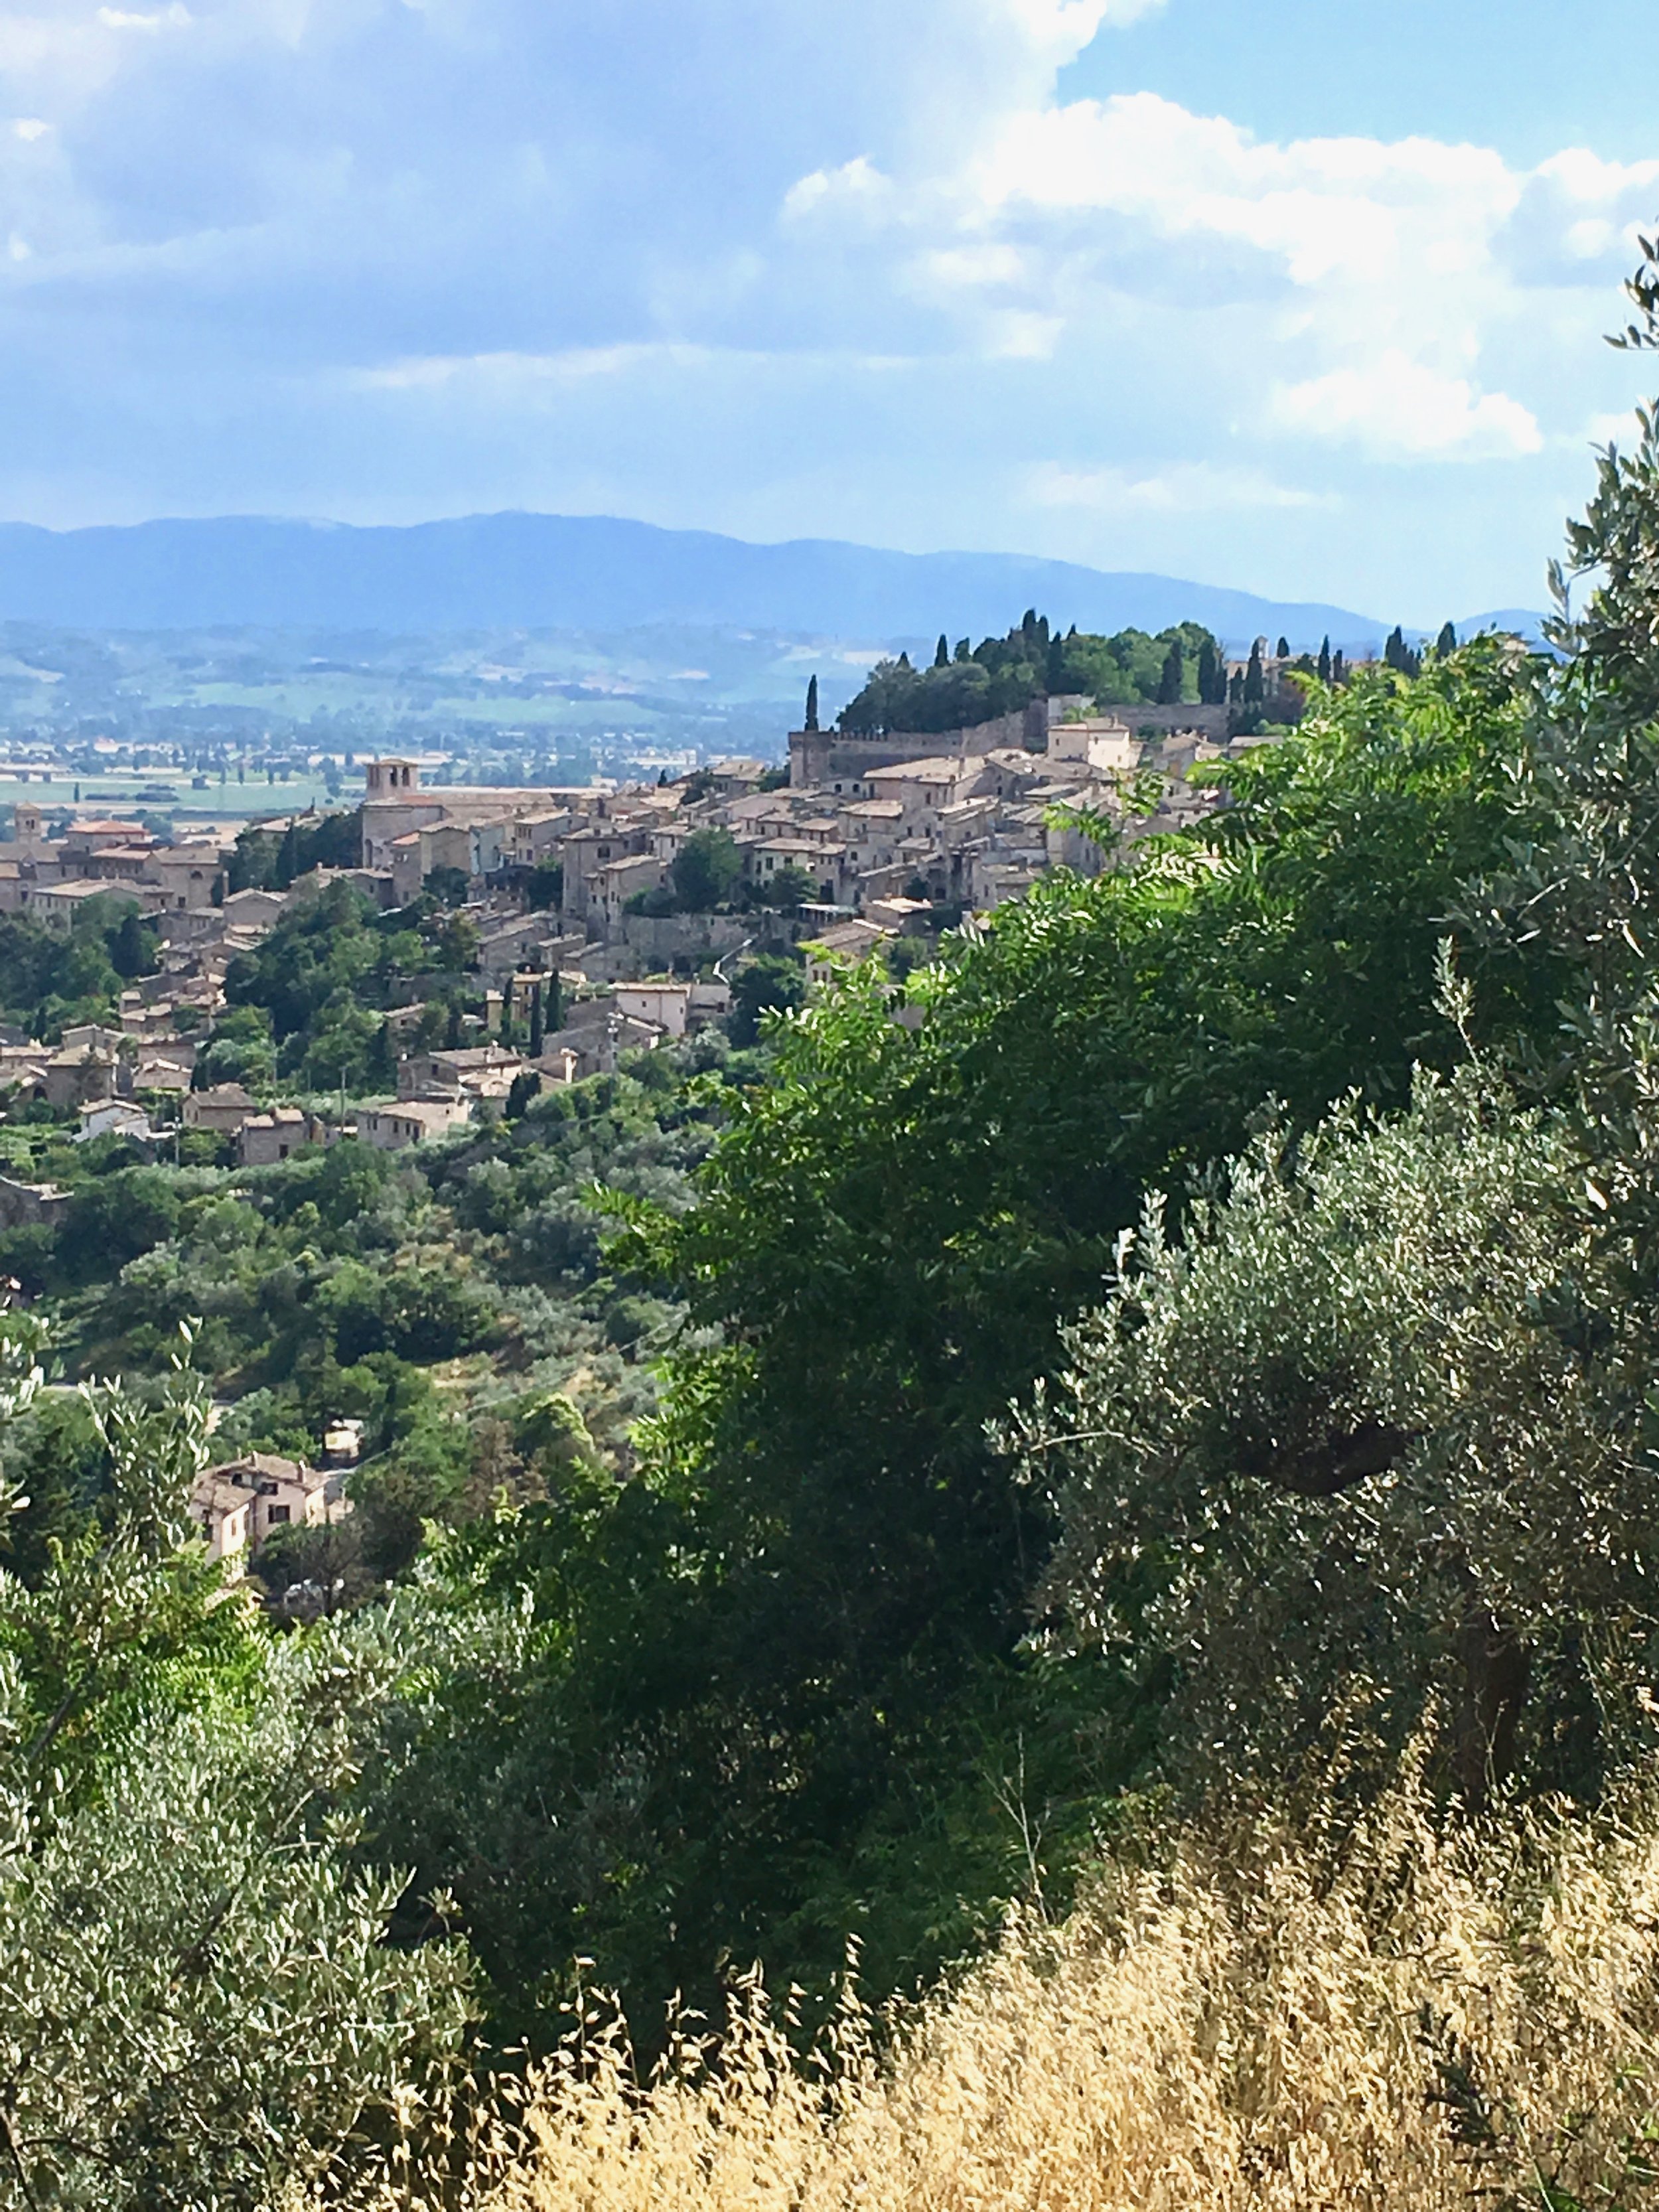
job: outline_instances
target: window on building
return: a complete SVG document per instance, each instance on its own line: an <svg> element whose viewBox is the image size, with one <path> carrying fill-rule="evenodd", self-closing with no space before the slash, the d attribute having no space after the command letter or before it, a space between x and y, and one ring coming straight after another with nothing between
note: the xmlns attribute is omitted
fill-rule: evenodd
<svg viewBox="0 0 1659 2212"><path fill-rule="evenodd" d="M270 1526L282 1526L289 1524L291 1517L291 1508L286 1504L275 1504L268 1508L268 1522Z"/></svg>

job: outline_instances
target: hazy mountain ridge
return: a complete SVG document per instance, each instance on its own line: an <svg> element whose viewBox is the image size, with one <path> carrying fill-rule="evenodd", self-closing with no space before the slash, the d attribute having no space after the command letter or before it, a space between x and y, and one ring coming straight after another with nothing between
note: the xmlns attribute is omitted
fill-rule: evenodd
<svg viewBox="0 0 1659 2212"><path fill-rule="evenodd" d="M507 513L395 527L242 517L163 520L56 532L27 524L0 524L0 619L108 630L155 630L219 624L421 632L507 628L621 628L659 623L738 624L810 636L892 641L1000 629L1033 604L1060 624L1107 632L1196 620L1236 647L1262 633L1312 648L1325 634L1348 649L1380 644L1391 623L1333 605L1279 601L1212 585L1013 555L954 552L915 555L822 539L762 545L706 532L668 530L625 519Z"/></svg>

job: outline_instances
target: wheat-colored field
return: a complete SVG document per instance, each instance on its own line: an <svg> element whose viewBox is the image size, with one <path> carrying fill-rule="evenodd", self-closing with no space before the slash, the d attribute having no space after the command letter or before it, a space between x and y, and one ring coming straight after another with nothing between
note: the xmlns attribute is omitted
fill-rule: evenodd
<svg viewBox="0 0 1659 2212"><path fill-rule="evenodd" d="M1407 1791L1345 1836L1322 1822L1313 1841L1269 1819L1193 1830L1158 1868L1103 1867L1087 1900L1060 1926L1018 1923L993 1954L882 2043L849 2002L808 2065L796 2063L756 1984L739 1990L719 2051L685 2039L648 2084L636 2081L622 2038L596 2005L568 2059L534 2085L515 2144L501 2134L469 2191L480 2212L1312 2212L1312 2208L1626 2207L1659 2198L1656 2028L1659 2027L1659 1841L1647 1820L1595 1826L1538 1819L1448 1838Z"/></svg>

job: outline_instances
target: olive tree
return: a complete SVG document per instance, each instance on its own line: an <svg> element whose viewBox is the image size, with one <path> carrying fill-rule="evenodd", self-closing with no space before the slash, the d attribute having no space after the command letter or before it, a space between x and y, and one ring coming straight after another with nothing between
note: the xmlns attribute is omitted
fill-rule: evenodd
<svg viewBox="0 0 1659 2212"><path fill-rule="evenodd" d="M1304 1142L1264 1133L1170 1240L1155 1200L1139 1232L1124 1237L1106 1303L1068 1332L1062 1371L1030 1399L1008 1434L1028 1479L1051 1498L1063 1530L1047 1580L1044 1635L1053 1643L1116 1649L1146 1675L1170 1680L1169 1748L1177 1768L1270 1775L1343 1736L1348 1757L1386 1762L1425 1724L1433 1724L1443 1774L1472 1802L1522 1763L1539 1780L1587 1787L1644 1735L1659 1646L1659 1343L1649 1306L1624 1297L1624 1255L1606 1237L1606 1204L1564 1121L1521 1111L1478 1069L1448 1080L1424 1074L1405 1115L1374 1119L1351 1103Z"/></svg>
<svg viewBox="0 0 1659 2212"><path fill-rule="evenodd" d="M457 2038L465 2020L465 1961L456 1946L394 1950L384 1940L403 1879L356 1869L346 1803L368 1726L400 1673L395 1634L384 1628L271 1638L190 1534L185 1506L206 1452L204 1393L181 1369L161 1403L146 1406L117 1387L88 1393L113 1474L107 1523L61 1544L32 1589L0 1570L0 2205L169 2208L260 2208L328 2176L340 2187L377 2129ZM41 1387L38 1334L7 1316L0 1413L14 1417Z"/></svg>

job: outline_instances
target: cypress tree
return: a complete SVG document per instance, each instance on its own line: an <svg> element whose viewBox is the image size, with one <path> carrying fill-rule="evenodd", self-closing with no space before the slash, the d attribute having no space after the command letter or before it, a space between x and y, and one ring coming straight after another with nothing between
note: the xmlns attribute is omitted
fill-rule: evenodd
<svg viewBox="0 0 1659 2212"><path fill-rule="evenodd" d="M513 1030L513 978L510 975L503 978L499 1035L501 1043L511 1043Z"/></svg>
<svg viewBox="0 0 1659 2212"><path fill-rule="evenodd" d="M127 910L108 945L109 961L120 978L130 981L137 978L153 966L150 942L136 908Z"/></svg>
<svg viewBox="0 0 1659 2212"><path fill-rule="evenodd" d="M542 987L539 981L532 986L528 1053L532 1059L539 1058L543 1050L544 1038Z"/></svg>
<svg viewBox="0 0 1659 2212"><path fill-rule="evenodd" d="M1200 648L1197 679L1200 700L1206 704L1213 705L1224 702L1225 687L1221 662L1213 640L1206 636Z"/></svg>
<svg viewBox="0 0 1659 2212"><path fill-rule="evenodd" d="M1322 684L1328 684L1332 680L1334 665L1330 641L1328 634L1323 639L1317 660L1317 672L1319 679Z"/></svg>
<svg viewBox="0 0 1659 2212"><path fill-rule="evenodd" d="M1341 686L1346 682L1346 668L1345 656L1341 649L1338 647L1333 654L1332 662L1332 682L1334 686Z"/></svg>
<svg viewBox="0 0 1659 2212"><path fill-rule="evenodd" d="M1261 706L1264 702L1266 693L1265 676L1261 647L1263 641L1258 639L1253 643L1243 684L1243 702L1247 708Z"/></svg>
<svg viewBox="0 0 1659 2212"><path fill-rule="evenodd" d="M1181 642L1178 638L1171 642L1165 658L1158 691L1158 704L1172 705L1180 703L1182 696L1184 672L1184 657Z"/></svg>
<svg viewBox="0 0 1659 2212"><path fill-rule="evenodd" d="M950 665L950 654L946 634L941 633L938 639L933 667L942 669Z"/></svg>
<svg viewBox="0 0 1659 2212"><path fill-rule="evenodd" d="M562 977L556 969L550 976L548 989L548 1026L556 1033L564 1027L564 1007Z"/></svg>
<svg viewBox="0 0 1659 2212"><path fill-rule="evenodd" d="M1280 660L1288 660L1291 657L1291 649L1287 637L1281 635L1278 641L1275 657Z"/></svg>
<svg viewBox="0 0 1659 2212"><path fill-rule="evenodd" d="M459 1048L462 1034L462 1011L459 1000L452 1000L450 1004L445 1036L445 1049L453 1050Z"/></svg>
<svg viewBox="0 0 1659 2212"><path fill-rule="evenodd" d="M1414 677L1420 672L1422 657L1405 642L1401 626L1396 625L1386 641L1383 657L1388 665L1403 674Z"/></svg>
<svg viewBox="0 0 1659 2212"><path fill-rule="evenodd" d="M809 680L803 728L805 732L812 732L818 731L818 681L815 672Z"/></svg>
<svg viewBox="0 0 1659 2212"><path fill-rule="evenodd" d="M1458 643L1455 629L1453 623L1448 620L1443 625L1437 637L1436 649L1437 654L1443 656L1455 650Z"/></svg>
<svg viewBox="0 0 1659 2212"><path fill-rule="evenodd" d="M969 638L964 637L958 640L955 647L954 659L958 663L968 663L972 658L971 644Z"/></svg>

